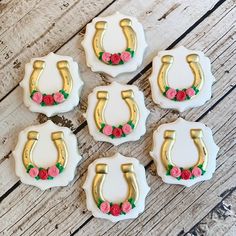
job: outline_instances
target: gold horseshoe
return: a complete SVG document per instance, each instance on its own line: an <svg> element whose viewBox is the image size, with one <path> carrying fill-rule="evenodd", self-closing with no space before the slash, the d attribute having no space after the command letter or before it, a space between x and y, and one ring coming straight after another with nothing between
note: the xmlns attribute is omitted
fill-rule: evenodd
<svg viewBox="0 0 236 236"><path fill-rule="evenodd" d="M94 112L94 117L97 128L100 130L102 127L101 125L105 123L104 113L107 102L109 97L107 91L98 91L97 93L97 97L98 101ZM133 98L134 98L134 92L131 90L124 90L126 91L121 91L122 99L125 101L129 108L130 112L130 117L129 119L134 125L135 128L138 123L139 119L139 110L137 105Z"/></svg>
<svg viewBox="0 0 236 236"><path fill-rule="evenodd" d="M202 68L199 62L199 56L196 54L191 54L186 57L187 62L189 65L191 69L194 76L194 81L192 85L192 87L194 87L198 89L199 90L202 88L204 80L204 76ZM158 85L162 93L165 93L166 89L166 87L169 87L167 80L168 80L168 73L174 61L174 57L170 55L166 55L161 58L162 65L158 75Z"/></svg>
<svg viewBox="0 0 236 236"><path fill-rule="evenodd" d="M69 69L69 65L68 61L58 61L57 64L57 68L63 80L63 90L69 95L72 89L72 79L71 74ZM39 91L38 86L38 82L41 74L45 66L45 61L39 60L35 60L33 66L33 70L31 75L29 85L30 93L31 95L33 91Z"/></svg>
<svg viewBox="0 0 236 236"><path fill-rule="evenodd" d="M103 196L103 191L102 193L103 186L104 180L105 182L106 175L108 172L108 165L106 164L97 164L96 167L96 174L93 180L92 191L93 197L96 204L98 204L100 200L105 201L105 199ZM121 169L128 185L129 191L126 199L127 201L132 198L134 200L134 204L138 200L139 196L139 190L137 182L135 173L134 172L133 164L131 163L126 163L128 164L123 164L121 165Z"/></svg>
<svg viewBox="0 0 236 236"><path fill-rule="evenodd" d="M104 34L107 27L107 22L105 21L98 21L95 25L95 31L96 29L93 39L93 48L96 55L99 59L101 51L102 52L104 52L103 41ZM127 44L127 48L129 48L133 51L136 52L137 42L136 34L132 28L132 22L130 19L126 18L120 21L120 25L122 29L126 39Z"/></svg>
<svg viewBox="0 0 236 236"><path fill-rule="evenodd" d="M33 151L36 144L39 138L39 133L36 131L29 131L27 137L27 141L24 147L22 159L25 167L27 169L29 165L31 165L36 166L33 161ZM63 139L63 132L61 131L57 131L59 132L54 132L51 134L51 138L55 145L57 149L58 155L57 159L57 163L58 163L65 168L66 164L67 164L68 154L67 148L65 143Z"/></svg>
<svg viewBox="0 0 236 236"><path fill-rule="evenodd" d="M168 171L168 165L170 165L175 166L172 161L171 152L176 139L176 131L174 130L166 130L164 133L164 142L161 148L161 159L164 166ZM202 139L202 130L200 129L191 129L190 132L191 138L193 139L194 143L197 148L198 152L198 162L193 167L197 166L202 165L202 170L206 170L208 159L208 155L207 150L205 144Z"/></svg>

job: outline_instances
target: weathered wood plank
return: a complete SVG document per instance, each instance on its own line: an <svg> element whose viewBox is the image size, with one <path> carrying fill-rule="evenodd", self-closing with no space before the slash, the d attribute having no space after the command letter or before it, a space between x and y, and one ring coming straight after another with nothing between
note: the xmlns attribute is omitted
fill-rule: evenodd
<svg viewBox="0 0 236 236"><path fill-rule="evenodd" d="M235 206L236 198L236 190L234 190L221 202L202 220L187 233L187 236L198 235L204 235L208 234L209 235L235 235L236 233L236 224L235 226L236 218L236 204ZM228 194L228 192L225 193Z"/></svg>
<svg viewBox="0 0 236 236"><path fill-rule="evenodd" d="M1 35L0 54L0 98L2 98L18 84L23 75L24 64L29 61L29 58L44 55L59 48L84 26L90 19L98 14L98 13L112 2L111 0L107 1L98 1L72 0L65 2L64 0L56 1L44 0L35 5L30 11L11 27L10 27ZM21 11L21 4L17 5L15 10Z"/></svg>

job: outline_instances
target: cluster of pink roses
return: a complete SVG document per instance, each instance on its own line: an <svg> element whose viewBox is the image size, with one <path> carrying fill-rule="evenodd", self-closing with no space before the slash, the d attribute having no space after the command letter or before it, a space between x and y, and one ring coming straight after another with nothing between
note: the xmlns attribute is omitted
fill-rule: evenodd
<svg viewBox="0 0 236 236"><path fill-rule="evenodd" d="M99 204L99 207L101 211L105 214L112 214L114 216L120 216L118 215L129 213L131 209L135 207L135 206L132 199L128 199L130 200L124 202L120 204L112 204L107 201L104 201Z"/></svg>
<svg viewBox="0 0 236 236"><path fill-rule="evenodd" d="M198 93L198 91L195 87L191 87L187 89L180 90L167 87L165 92L164 94L167 98L171 100L182 101L189 99Z"/></svg>
<svg viewBox="0 0 236 236"><path fill-rule="evenodd" d="M129 134L131 133L134 128L134 126L130 120L129 122L123 125L124 126L120 125L119 127L115 127L110 125L102 124L102 127L100 131L107 136L110 136L112 138L117 138L124 137Z"/></svg>
<svg viewBox="0 0 236 236"><path fill-rule="evenodd" d="M202 166L196 166L192 168L186 169L182 169L176 166L172 166L168 172L171 176L176 178L179 179L187 180L193 178L198 177L204 174L205 172L202 168Z"/></svg>
<svg viewBox="0 0 236 236"><path fill-rule="evenodd" d="M129 50L131 49L127 49L121 53L116 53L112 54L108 52L102 52L100 53L100 57L99 59L106 63L116 65L120 64L124 64L126 62L130 61L134 54L134 51Z"/></svg>
<svg viewBox="0 0 236 236"><path fill-rule="evenodd" d="M40 179L43 180L52 179L60 174L64 168L58 163L57 164L48 168L49 169L38 168L31 165L27 168L27 171L32 178Z"/></svg>
<svg viewBox="0 0 236 236"><path fill-rule="evenodd" d="M41 92L37 91L33 91L31 95L32 100L38 104L41 104L42 106L46 105L47 106L55 105L63 102L68 96L68 94L63 91L65 90L60 90L60 91L55 93L51 95L43 94Z"/></svg>

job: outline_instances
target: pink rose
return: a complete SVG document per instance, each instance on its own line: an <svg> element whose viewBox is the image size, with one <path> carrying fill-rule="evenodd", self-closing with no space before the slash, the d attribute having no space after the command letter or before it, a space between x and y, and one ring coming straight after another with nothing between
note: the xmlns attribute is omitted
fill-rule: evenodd
<svg viewBox="0 0 236 236"><path fill-rule="evenodd" d="M176 95L177 93L175 89L169 88L166 93L166 97L169 99L173 99Z"/></svg>
<svg viewBox="0 0 236 236"><path fill-rule="evenodd" d="M128 213L132 208L132 204L131 206L130 202L126 201L122 204L121 209L124 213Z"/></svg>
<svg viewBox="0 0 236 236"><path fill-rule="evenodd" d="M186 95L185 91L178 91L176 97L177 101L184 101L186 99Z"/></svg>
<svg viewBox="0 0 236 236"><path fill-rule="evenodd" d="M113 129L112 126L108 125L105 125L105 126L102 131L103 133L104 134L108 136L112 134Z"/></svg>
<svg viewBox="0 0 236 236"><path fill-rule="evenodd" d="M131 60L131 56L130 52L126 51L125 51L121 53L120 57L123 62L127 62Z"/></svg>
<svg viewBox="0 0 236 236"><path fill-rule="evenodd" d="M36 178L34 177L38 176L39 172L38 168L34 167L35 168L31 168L29 172L29 174L32 178Z"/></svg>
<svg viewBox="0 0 236 236"><path fill-rule="evenodd" d="M104 52L102 55L102 61L107 62L109 62L111 58L111 54L107 52Z"/></svg>
<svg viewBox="0 0 236 236"><path fill-rule="evenodd" d="M48 170L48 172L49 176L54 177L56 177L59 173L59 169L55 166L51 166Z"/></svg>
<svg viewBox="0 0 236 236"><path fill-rule="evenodd" d="M183 180L187 180L191 178L192 176L192 174L190 170L183 170L181 174L181 177Z"/></svg>
<svg viewBox="0 0 236 236"><path fill-rule="evenodd" d="M121 59L119 55L117 54L112 54L111 57L111 62L114 64L119 64L119 63Z"/></svg>
<svg viewBox="0 0 236 236"><path fill-rule="evenodd" d="M132 131L132 127L128 124L124 124L122 128L123 133L126 134L130 134Z"/></svg>
<svg viewBox="0 0 236 236"><path fill-rule="evenodd" d="M175 166L171 169L170 174L172 175L170 176L177 178L181 176L181 171L179 167Z"/></svg>
<svg viewBox="0 0 236 236"><path fill-rule="evenodd" d="M193 176L198 177L202 175L202 170L198 167L194 167L192 171Z"/></svg>
<svg viewBox="0 0 236 236"><path fill-rule="evenodd" d="M41 103L43 99L43 95L39 92L35 92L32 97L32 100L38 104L40 104Z"/></svg>
<svg viewBox="0 0 236 236"><path fill-rule="evenodd" d="M193 88L188 88L186 91L187 96L191 97L195 95L195 92Z"/></svg>
<svg viewBox="0 0 236 236"><path fill-rule="evenodd" d="M100 210L104 213L106 214L110 212L110 203L107 201L105 201L101 203L100 206Z"/></svg>
<svg viewBox="0 0 236 236"><path fill-rule="evenodd" d="M55 102L60 103L64 101L65 99L63 94L59 92L56 92L53 96L53 97L55 101Z"/></svg>

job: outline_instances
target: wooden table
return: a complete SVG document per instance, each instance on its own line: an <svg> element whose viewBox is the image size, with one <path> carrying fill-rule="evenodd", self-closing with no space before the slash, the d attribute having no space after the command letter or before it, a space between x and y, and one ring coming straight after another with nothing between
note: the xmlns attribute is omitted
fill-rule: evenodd
<svg viewBox="0 0 236 236"><path fill-rule="evenodd" d="M236 0L200 0L196 1L182 0L119 0L115 1L107 0L41 0L1 0L0 5L0 125L0 235L148 235L236 235L236 180L235 157L236 92L235 88L236 74ZM212 179L187 188L163 183L156 173L155 166L149 154L152 143L152 133L160 124L173 121L181 114L175 112L158 108L151 99L148 78L151 72L151 60L160 50L169 49L182 45L188 48L202 50L211 59L213 73L216 78L213 88L213 98L203 106L183 112L181 116L188 120L203 122L213 130L214 138L220 149L217 159L217 168ZM85 83L79 107L71 112L51 118L56 124L69 127L77 136L79 148L83 158L78 167L74 181L68 187L56 188L44 191L21 183L14 173L14 164L12 152L16 144L19 131L30 125L46 122L47 117L30 112L22 103L22 90L19 85L24 73L24 65L33 57L45 55L52 51L59 54L72 56L79 64L81 75ZM119 76L116 80L122 83L136 84L144 93L146 105L151 112L147 124L147 134L138 141L114 147L107 143L95 142L88 132L87 124L83 116L87 105L87 96L95 86L107 84L115 80L105 74L94 73L86 66L84 51L81 45L86 26L95 16L111 14L118 10L125 14L135 16L143 25L149 47L145 55L143 64L136 72ZM86 176L88 165L97 158L114 154L117 150L124 155L136 157L145 166L148 184L152 187L146 201L146 209L137 219L125 221L116 224L103 220L94 218L86 209L85 196L82 186Z"/></svg>

